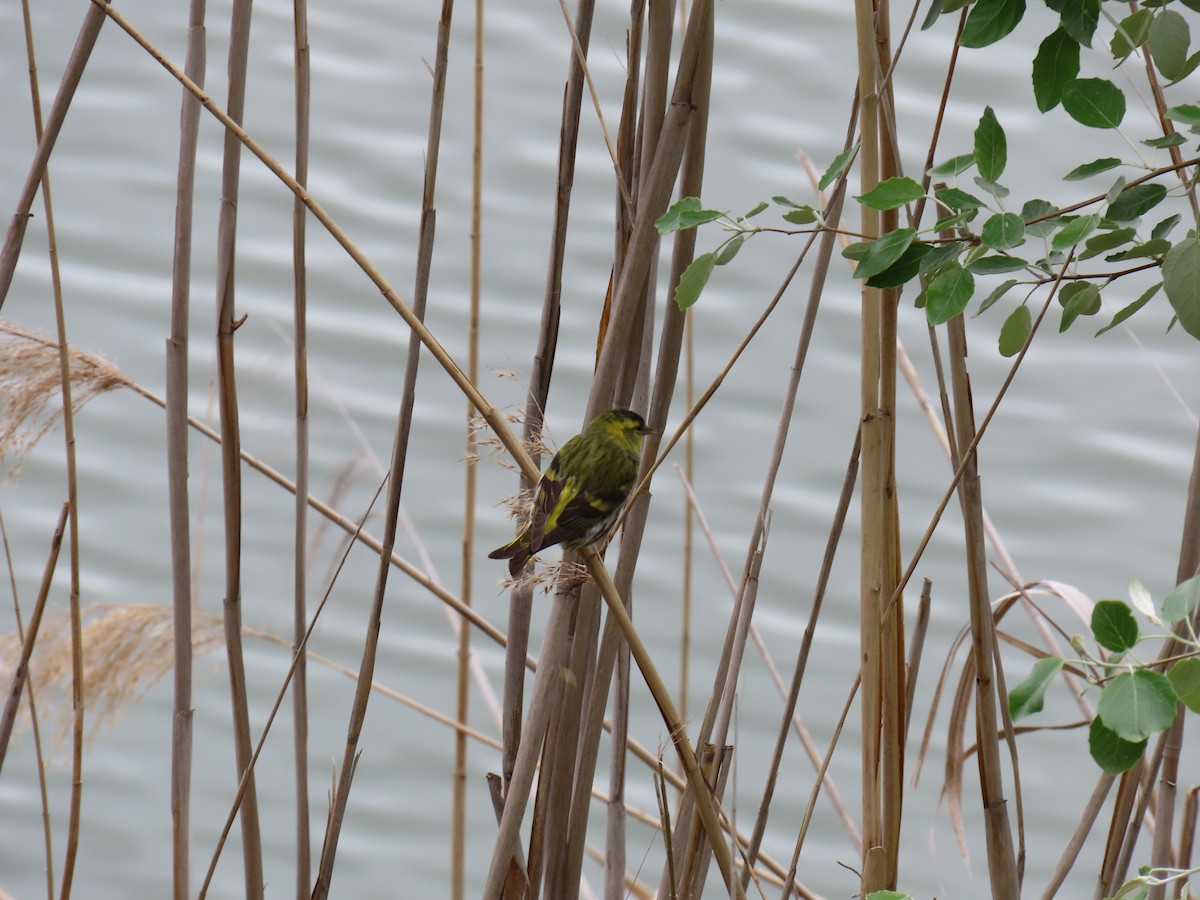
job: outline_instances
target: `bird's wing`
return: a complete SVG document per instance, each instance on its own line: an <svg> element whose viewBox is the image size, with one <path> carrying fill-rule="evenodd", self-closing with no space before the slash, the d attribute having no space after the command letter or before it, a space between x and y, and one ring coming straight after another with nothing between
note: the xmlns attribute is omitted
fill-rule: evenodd
<svg viewBox="0 0 1200 900"><path fill-rule="evenodd" d="M535 553L546 545L545 540L548 520L552 518L560 502L566 481L558 468L559 456L556 455L538 483L533 510L529 526L529 544L531 551Z"/></svg>

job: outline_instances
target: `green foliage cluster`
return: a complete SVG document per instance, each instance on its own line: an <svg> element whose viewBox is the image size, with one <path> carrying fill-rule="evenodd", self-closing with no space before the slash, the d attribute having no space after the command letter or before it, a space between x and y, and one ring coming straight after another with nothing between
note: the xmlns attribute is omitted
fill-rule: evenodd
<svg viewBox="0 0 1200 900"><path fill-rule="evenodd" d="M1054 656L1037 659L1030 674L1009 692L1009 712L1014 722L1042 710L1047 689L1065 666L1100 689L1096 716L1089 728L1089 749L1094 760L1107 773L1116 775L1132 767L1143 755L1149 737L1172 726L1180 705L1200 714L1200 641L1192 628L1192 614L1200 603L1200 575L1182 582L1156 607L1147 589L1135 579L1129 587L1130 603L1115 599L1102 599L1094 605L1090 622L1094 651L1080 635L1071 640L1079 658L1068 661ZM1142 641L1163 639L1167 627L1182 626L1183 634L1176 639L1185 650L1172 660L1141 661L1135 651ZM1134 610L1160 630L1157 634L1143 635Z"/></svg>
<svg viewBox="0 0 1200 900"><path fill-rule="evenodd" d="M1113 172L1108 190L1062 207L1037 197L1015 201L1002 181L1010 157L1004 127L990 105L980 115L970 151L952 156L929 169L920 181L908 176L889 178L855 200L878 211L909 209L909 223L874 239L851 244L843 253L856 263L855 277L879 289L914 285L916 305L934 326L965 312L974 297L981 296L976 316L1013 292L1024 296L1000 326L999 349L1007 357L1021 351L1035 323L1028 304L1037 291L1050 285L1060 306L1059 331L1100 312L1102 294L1113 282L1136 273L1156 271L1161 277L1096 332L1098 336L1131 317L1163 291L1182 329L1200 340L1200 240L1194 227L1181 233L1184 205L1170 200L1192 196L1196 158L1185 158L1180 148L1200 134L1200 103L1163 105L1156 135L1130 135L1121 130L1128 109L1125 91L1109 78L1079 77L1082 50L1104 55L1118 68L1145 54L1168 89L1200 67L1200 51L1191 52L1189 19L1179 10L1200 11L1200 0L1149 0L1133 11L1114 0L1046 0L1060 21L1041 42L1032 64L1033 98L1042 114L1060 107L1072 120L1090 128L1117 131L1130 149L1129 159L1105 157L1081 163L1061 178L1067 185ZM786 226L778 228L755 227L749 220L773 206L763 201L742 217L704 208L698 198L681 199L658 223L662 234L718 220L730 235L715 250L698 256L676 287L676 300L682 309L695 303L716 266L728 264L750 235L792 225L824 228L826 211L779 196L772 198ZM1025 0L976 0L969 9L959 43L965 47L985 47L1007 36L1024 17ZM822 191L850 171L858 150L856 145L837 156L819 183ZM968 5L966 0L934 0L924 27ZM929 202L938 211L935 223L925 227L916 218ZM1157 166L1151 159L1155 150L1171 153L1171 162ZM1101 23L1112 30L1105 47L1100 39ZM1194 203L1187 211L1193 224L1198 211Z"/></svg>

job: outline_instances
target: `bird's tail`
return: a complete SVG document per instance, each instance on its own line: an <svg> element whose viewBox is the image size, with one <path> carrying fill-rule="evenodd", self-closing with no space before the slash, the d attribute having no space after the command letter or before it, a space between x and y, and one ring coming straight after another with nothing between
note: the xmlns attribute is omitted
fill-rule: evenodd
<svg viewBox="0 0 1200 900"><path fill-rule="evenodd" d="M510 576L514 579L518 577L532 556L532 552L527 541L524 541L519 537L509 543L489 553L489 559L509 559Z"/></svg>

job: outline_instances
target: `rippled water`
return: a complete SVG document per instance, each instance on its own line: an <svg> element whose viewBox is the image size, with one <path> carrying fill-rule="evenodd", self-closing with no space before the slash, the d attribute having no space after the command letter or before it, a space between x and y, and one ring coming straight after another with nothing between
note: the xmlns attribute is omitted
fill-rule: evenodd
<svg viewBox="0 0 1200 900"><path fill-rule="evenodd" d="M1199 403L1196 344L1178 331L1164 337L1165 303L1134 319L1135 335L1045 334L1027 360L980 451L987 507L1026 579L1058 578L1096 597L1119 596L1135 574L1160 596L1171 584ZM136 381L161 394L169 301L179 86L111 23L106 25L51 163L71 340L112 360ZM313 130L311 190L405 296L412 283L436 5L353 1L312 10ZM496 405L521 402L541 304L567 46L557 6L505 3L487 10L483 365L517 374L484 382ZM855 74L848 4L721 3L705 202L739 212L774 194L809 197L798 150L822 168L840 147ZM340 508L357 517L379 482L374 460L388 455L408 336L401 321L315 222L310 235L313 492L328 497L347 466L358 467ZM825 300L777 493L757 616L779 666L790 669L856 422L858 329L856 288L839 262ZM409 710L379 698L372 705L333 890L338 897L439 896L447 884L450 733ZM84 602L167 604L169 595L163 423L159 409L126 391L95 400L78 420ZM164 896L170 874L168 677L93 741L87 757L77 897ZM237 306L250 317L237 335L245 448L290 473L290 195L248 154L243 164ZM741 566L806 295L802 275L697 425L697 489L728 564ZM550 426L560 441L577 429L592 368L595 323L611 260L611 168L594 114L585 110ZM1059 178L1101 141L1072 124L1054 141L1032 109L1021 55L1010 46L963 54L941 156L967 151L979 104L992 103L1009 135L1013 186L1065 199ZM459 4L438 193L438 237L428 322L455 356L465 356L470 178L470 9ZM458 589L464 401L431 362L422 371L405 504L441 579ZM1027 883L1040 890L1095 779L1079 732L1031 736L1022 744L1030 850ZM444 712L453 709L453 639L442 612L425 592L396 576L391 585L377 679ZM797 249L793 239L762 236L716 276L695 312L698 384L709 383L776 288ZM253 473L246 476L246 624L284 635L291 627L291 498ZM234 790L227 683L219 653L197 660L193 865L203 871ZM676 669L681 491L669 466L660 477L637 588L640 626L668 674ZM943 726L939 722L920 788L909 795L902 885L922 896L966 896L986 889L960 860L937 800ZM854 669L857 626L856 554L849 543L839 562L799 711L824 747ZM0 497L23 601L31 603L64 483L58 433L46 439ZM291 157L290 3L260 1L256 6L246 127L283 161ZM213 250L221 153L220 127L202 120L193 294L193 412L211 417ZM12 749L0 785L0 887L22 898L41 891L40 808L28 735ZM0 209L12 207L32 151L19 11L0 9L0 122ZM949 478L944 460L909 393L901 394L898 454L906 552L911 552ZM920 728L943 653L966 616L954 507L916 574L934 579L934 610L915 720ZM906 167L920 169L945 62L942 27L912 36L897 84ZM780 704L757 659L747 664L738 718L737 806L743 825L753 814ZM267 745L259 782L271 894L291 891L290 737L283 719ZM343 665L356 666L375 568L368 552L352 551L313 647ZM220 490L213 448L196 437L191 459L202 611L219 614L221 593ZM352 682L314 666L311 677L314 828L322 825L330 762L340 760ZM40 205L3 315L46 330L52 325ZM706 688L729 601L714 562L698 557L693 698ZM591 60L609 126L618 120L627 10L609 3L598 11ZM826 896L850 895L858 880L833 863L856 858L824 804L800 876ZM44 102L48 106L84 9L81 4L34 10ZM810 787L810 770L792 745L766 849L786 859ZM495 827L482 776L499 765L495 753L471 750L471 890L480 887ZM185 4L132 1L121 10L174 60L182 61ZM1008 367L994 349L1000 314L970 323L977 409L985 409ZM277 646L249 640L246 656L257 732L289 660ZM510 529L497 499L511 490L512 475L488 464L480 473L479 548L493 547ZM223 99L228 2L209 5L209 91ZM488 618L502 623L501 569L477 556L476 602ZM831 770L853 810L857 781L854 714ZM51 781L57 855L64 845L69 753L59 747ZM651 748L667 740L647 694L636 688L632 734ZM928 385L932 380L922 315L905 308L901 335ZM215 876L218 896L241 892L236 839ZM311 573L315 591L330 571L340 537L324 533ZM658 870L650 832L633 826L628 859ZM501 653L480 638L474 644L498 688ZM630 802L653 810L649 781L638 771ZM1035 19L1020 29L1030 49L1044 32ZM1073 706L1057 702L1045 720L1071 721ZM498 731L476 697L474 725ZM1111 310L1132 299L1137 288L1116 288Z"/></svg>

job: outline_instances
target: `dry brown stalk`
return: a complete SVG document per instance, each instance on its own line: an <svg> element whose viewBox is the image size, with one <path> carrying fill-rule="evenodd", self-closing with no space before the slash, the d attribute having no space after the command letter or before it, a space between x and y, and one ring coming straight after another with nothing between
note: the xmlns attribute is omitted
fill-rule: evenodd
<svg viewBox="0 0 1200 900"><path fill-rule="evenodd" d="M51 540L50 548L37 598L27 628L17 630L17 635L21 643L20 657L14 668L11 685L0 720L0 771L2 771L18 709L21 695L28 683L32 702L32 683L28 681L28 667L40 628L66 525L69 505L64 504Z"/></svg>
<svg viewBox="0 0 1200 900"><path fill-rule="evenodd" d="M233 724L233 734L238 780L246 778L245 802L241 807L242 842L245 892L248 900L259 900L264 892L262 847L256 787L251 767L252 749L245 665L241 642L242 515L240 412L238 403L233 335L240 323L235 311L235 270L238 201L240 186L241 145L233 132L224 134L220 205L217 234L216 299L217 392L220 415L225 566L223 602ZM231 16L228 68L229 72L227 108L230 119L240 124L244 111L252 0L234 0Z"/></svg>
<svg viewBox="0 0 1200 900"><path fill-rule="evenodd" d="M307 325L306 210L298 197L293 199L293 261L295 441L296 471L293 542L293 650L297 655L292 684L296 854L295 887L298 900L304 900L311 888L311 822L309 798L307 656L299 652L307 627L307 575L309 452L309 387ZM308 34L307 0L295 0L293 7L296 154L295 174L298 184L307 184L310 140L311 73Z"/></svg>
<svg viewBox="0 0 1200 900"><path fill-rule="evenodd" d="M969 450L962 461L966 468L958 486L964 524L971 625L971 643L974 672L976 736L980 751L977 755L991 886L993 897L1014 900L1020 895L1020 876L1007 809L998 745L993 736L997 734L997 685L996 649L993 617L987 583L987 567L982 518L982 502L975 450ZM963 315L959 314L948 323L949 355L957 444L968 448L974 443L975 431L973 403L966 363L967 347Z"/></svg>
<svg viewBox="0 0 1200 900"><path fill-rule="evenodd" d="M42 182L53 149L108 10L109 0L93 0L84 17L76 43L64 70L61 82L44 124L38 123L38 146L31 163L0 253L0 308L2 308L12 281L35 197ZM36 74L36 67L30 57L31 74Z"/></svg>
<svg viewBox="0 0 1200 900"><path fill-rule="evenodd" d="M184 90L181 97L180 142L177 172L175 234L172 268L171 325L165 351L167 470L173 612L174 656L171 785L173 900L186 900L190 895L190 796L193 743L192 666L192 571L189 491L188 382L191 263L197 144L201 107L192 94ZM204 84L206 72L205 0L190 0L185 71L199 86Z"/></svg>

